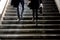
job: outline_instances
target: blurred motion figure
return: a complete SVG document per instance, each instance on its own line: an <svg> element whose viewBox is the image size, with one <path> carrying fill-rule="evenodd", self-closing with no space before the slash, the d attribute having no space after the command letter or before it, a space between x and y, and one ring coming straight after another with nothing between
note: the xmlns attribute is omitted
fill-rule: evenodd
<svg viewBox="0 0 60 40"><path fill-rule="evenodd" d="M19 20L19 22L22 17L24 10L24 0L12 0L11 3L12 6L17 8L17 15ZM22 9L21 13L21 17L20 18L19 8L20 6L19 5L21 2Z"/></svg>
<svg viewBox="0 0 60 40"><path fill-rule="evenodd" d="M28 6L31 10L32 8L33 15L33 19L32 17L34 23L34 15L36 15L36 27L37 25L38 14L38 11L40 4L41 1L39 0L29 0L30 2Z"/></svg>

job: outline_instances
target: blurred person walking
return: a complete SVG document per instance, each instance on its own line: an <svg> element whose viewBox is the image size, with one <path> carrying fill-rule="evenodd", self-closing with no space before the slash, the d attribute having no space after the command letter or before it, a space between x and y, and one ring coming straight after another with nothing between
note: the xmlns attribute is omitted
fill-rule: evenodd
<svg viewBox="0 0 60 40"><path fill-rule="evenodd" d="M12 0L11 3L11 5L14 5L12 6L17 8L17 12L18 20L19 20L19 22L22 17L24 10L24 0ZM19 13L20 9L19 11L20 4L19 6L20 3L22 7L21 16L20 18L20 11Z"/></svg>
<svg viewBox="0 0 60 40"><path fill-rule="evenodd" d="M30 2L28 6L31 10L32 8L33 18L32 17L33 23L35 18L34 15L36 15L36 26L38 26L37 22L38 18L38 11L40 4L40 0L29 0Z"/></svg>

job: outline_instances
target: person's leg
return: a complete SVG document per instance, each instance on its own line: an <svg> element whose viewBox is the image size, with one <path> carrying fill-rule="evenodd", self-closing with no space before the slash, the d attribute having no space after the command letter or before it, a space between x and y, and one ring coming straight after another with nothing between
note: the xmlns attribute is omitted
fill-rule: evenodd
<svg viewBox="0 0 60 40"><path fill-rule="evenodd" d="M38 21L37 23L38 17L38 9L36 9L36 26L38 26Z"/></svg>
<svg viewBox="0 0 60 40"><path fill-rule="evenodd" d="M33 16L32 20L33 18L33 23L34 21L34 15L35 11L36 10L32 9Z"/></svg>
<svg viewBox="0 0 60 40"><path fill-rule="evenodd" d="M20 16L19 9L19 5L17 8L17 15L20 22Z"/></svg>
<svg viewBox="0 0 60 40"><path fill-rule="evenodd" d="M22 7L21 16L21 19L24 11L24 1L22 1L21 3Z"/></svg>
<svg viewBox="0 0 60 40"><path fill-rule="evenodd" d="M42 7L40 7L40 11L39 11L41 15L42 13Z"/></svg>

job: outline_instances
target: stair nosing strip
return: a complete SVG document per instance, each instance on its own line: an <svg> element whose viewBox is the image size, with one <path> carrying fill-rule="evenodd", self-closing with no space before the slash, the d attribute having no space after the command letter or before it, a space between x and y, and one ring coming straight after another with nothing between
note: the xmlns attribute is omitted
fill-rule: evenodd
<svg viewBox="0 0 60 40"><path fill-rule="evenodd" d="M60 36L60 34L0 34L0 38L1 36L6 37L9 36L7 37L12 37L23 36Z"/></svg>
<svg viewBox="0 0 60 40"><path fill-rule="evenodd" d="M19 20L4 20L2 21L13 22L17 22ZM43 20L37 20L38 21L60 21L60 20L45 20L41 19ZM33 20L22 20L20 21L27 22L33 21ZM35 19L34 22L35 21L36 21Z"/></svg>
<svg viewBox="0 0 60 40"><path fill-rule="evenodd" d="M18 27L27 26L36 26L36 24L3 24L0 26L20 26ZM60 25L60 24L38 24L38 26L55 26Z"/></svg>
<svg viewBox="0 0 60 40"><path fill-rule="evenodd" d="M35 30L40 31L51 31L60 30L60 29L0 29L0 31L37 31Z"/></svg>

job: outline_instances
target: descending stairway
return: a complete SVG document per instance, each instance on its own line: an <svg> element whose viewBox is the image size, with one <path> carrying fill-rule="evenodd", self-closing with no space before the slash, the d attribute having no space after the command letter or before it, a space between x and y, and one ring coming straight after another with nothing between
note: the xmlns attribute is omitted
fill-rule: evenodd
<svg viewBox="0 0 60 40"><path fill-rule="evenodd" d="M56 4L55 4L54 0L44 0L42 2L43 3L43 10L42 10L42 14L38 13L39 14L38 16L38 26L36 27L36 24L35 24L36 22L34 22L32 21L32 10L29 9L28 7L27 8L25 3L25 10L24 10L23 19L21 19L21 22L18 22L17 18L18 19L17 15L16 8L13 8L10 4L7 9L6 12L3 18L2 25L1 25L1 29L0 29L0 38L5 38L6 39L6 38L15 38L15 39L12 40L17 40L16 38L20 38L18 40L21 39L21 40L43 40L44 39L45 40L45 39L48 40L48 39L51 39L51 40L56 39L57 40L57 37L59 39L59 36L60 36L60 27L59 27L60 26L60 15L57 9ZM7 40L9 40L9 39L7 39ZM43 15L42 14L43 14ZM36 19L36 18L35 19ZM36 21L36 20L35 20Z"/></svg>

